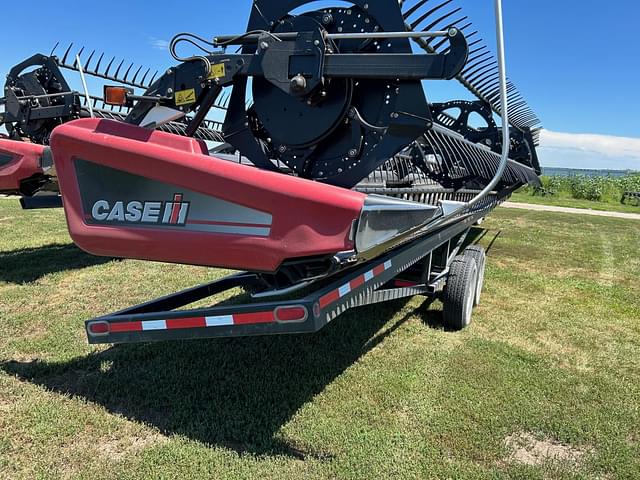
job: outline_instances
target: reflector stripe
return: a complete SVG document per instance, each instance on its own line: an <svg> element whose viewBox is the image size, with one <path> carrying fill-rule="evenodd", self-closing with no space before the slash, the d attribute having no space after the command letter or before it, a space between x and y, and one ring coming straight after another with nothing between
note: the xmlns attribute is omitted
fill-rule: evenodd
<svg viewBox="0 0 640 480"><path fill-rule="evenodd" d="M163 330L167 329L167 322L163 320L160 320L156 321L146 321L142 322L142 327L143 331L159 330Z"/></svg>
<svg viewBox="0 0 640 480"><path fill-rule="evenodd" d="M381 264L352 280L348 283L343 285L337 289L330 292L320 298L319 303L320 307L324 308L334 303L341 298L347 295L367 282L382 274L387 270L392 268L392 261L388 261L383 264Z"/></svg>
<svg viewBox="0 0 640 480"><path fill-rule="evenodd" d="M198 317L183 318L164 320L154 320L135 322L115 322L109 323L110 333L125 333L145 331L156 331L190 329L239 325L251 325L271 323L275 323L275 315L273 311L267 312L260 312L246 313L222 316Z"/></svg>
<svg viewBox="0 0 640 480"><path fill-rule="evenodd" d="M319 303L321 308L323 308L333 303L339 299L340 295L338 290L334 290L320 298Z"/></svg>
<svg viewBox="0 0 640 480"><path fill-rule="evenodd" d="M360 275L360 276L350 282L350 286L352 290L357 288L364 284L365 283L365 279L364 275Z"/></svg>
<svg viewBox="0 0 640 480"><path fill-rule="evenodd" d="M385 270L386 269L384 264L383 264L376 266L373 270L373 272L374 276L378 276L384 272Z"/></svg>
<svg viewBox="0 0 640 480"><path fill-rule="evenodd" d="M204 317L197 317L195 318L188 318L168 320L166 321L167 329L177 329L198 328L202 328L206 327L206 321Z"/></svg>
<svg viewBox="0 0 640 480"><path fill-rule="evenodd" d="M233 315L234 319L234 324L237 325L258 324L265 323L271 323L275 321L274 312L262 312L241 314L237 314Z"/></svg>
<svg viewBox="0 0 640 480"><path fill-rule="evenodd" d="M113 333L143 331L142 322L120 322L111 324L110 325L110 332Z"/></svg>
<svg viewBox="0 0 640 480"><path fill-rule="evenodd" d="M226 326L234 325L233 316L229 315L227 316L222 316L206 317L206 327Z"/></svg>

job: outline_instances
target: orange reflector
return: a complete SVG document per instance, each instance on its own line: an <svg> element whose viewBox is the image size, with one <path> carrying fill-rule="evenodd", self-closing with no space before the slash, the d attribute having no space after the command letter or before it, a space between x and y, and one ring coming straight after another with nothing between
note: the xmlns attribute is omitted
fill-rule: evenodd
<svg viewBox="0 0 640 480"><path fill-rule="evenodd" d="M274 312L276 320L279 322L302 322L306 320L308 316L307 308L303 306L288 306L286 307L278 307Z"/></svg>
<svg viewBox="0 0 640 480"><path fill-rule="evenodd" d="M104 86L104 99L105 103L109 105L126 106L128 103L128 94L131 93L131 89L125 87L115 86Z"/></svg>
<svg viewBox="0 0 640 480"><path fill-rule="evenodd" d="M109 333L110 329L109 323L105 322L94 322L90 324L89 325L89 332L93 335L104 335Z"/></svg>

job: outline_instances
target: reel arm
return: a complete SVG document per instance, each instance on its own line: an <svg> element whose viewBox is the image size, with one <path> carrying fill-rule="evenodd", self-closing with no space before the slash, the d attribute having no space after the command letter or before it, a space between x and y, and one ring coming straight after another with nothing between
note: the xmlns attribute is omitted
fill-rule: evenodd
<svg viewBox="0 0 640 480"><path fill-rule="evenodd" d="M240 77L262 77L291 96L302 97L309 95L328 79L335 78L397 80L452 79L464 68L468 55L468 46L463 34L457 28L445 32L451 43L451 47L447 53L418 55L401 53L383 54L349 54L333 53L330 37L321 31L299 32L277 36L268 32L258 35L232 37L237 39L235 43L256 43L257 49L256 54L216 54L188 61L170 69L151 86L126 119L128 123L145 126L144 119L155 106L165 106L185 113L198 110L194 123L187 131L192 132L198 127L197 123L203 119L223 87L232 85ZM382 33L384 37L410 36L410 32Z"/></svg>

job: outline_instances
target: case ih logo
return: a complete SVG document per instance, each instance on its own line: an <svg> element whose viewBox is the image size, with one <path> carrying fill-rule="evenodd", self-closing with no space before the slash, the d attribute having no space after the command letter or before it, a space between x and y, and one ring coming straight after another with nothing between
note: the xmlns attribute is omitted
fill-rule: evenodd
<svg viewBox="0 0 640 480"><path fill-rule="evenodd" d="M94 203L92 210L92 218L97 221L102 222L142 223L151 224L176 225L182 226L186 224L190 205L189 202L183 202L183 194L176 193L172 202L134 201L126 203L122 201L118 201L113 204L105 200L100 200Z"/></svg>

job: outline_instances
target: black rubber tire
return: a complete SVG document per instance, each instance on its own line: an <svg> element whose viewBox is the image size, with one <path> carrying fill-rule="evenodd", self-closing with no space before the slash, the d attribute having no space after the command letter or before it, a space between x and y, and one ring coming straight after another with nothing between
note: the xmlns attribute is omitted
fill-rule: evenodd
<svg viewBox="0 0 640 480"><path fill-rule="evenodd" d="M476 307L480 305L482 292L484 283L486 264L486 252L484 248L477 245L473 245L464 250L464 255L474 258L478 269L478 273L476 285L476 294L474 304Z"/></svg>
<svg viewBox="0 0 640 480"><path fill-rule="evenodd" d="M469 256L460 255L455 258L451 264L446 285L443 292L443 318L445 325L457 331L462 330L471 324L471 316L474 305L478 271L475 259Z"/></svg>

